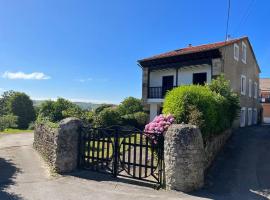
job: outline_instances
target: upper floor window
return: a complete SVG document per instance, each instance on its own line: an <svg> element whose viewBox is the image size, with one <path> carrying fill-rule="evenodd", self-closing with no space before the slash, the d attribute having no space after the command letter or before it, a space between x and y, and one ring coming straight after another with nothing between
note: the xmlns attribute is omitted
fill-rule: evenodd
<svg viewBox="0 0 270 200"><path fill-rule="evenodd" d="M234 59L238 61L239 59L239 46L236 44L234 44Z"/></svg>
<svg viewBox="0 0 270 200"><path fill-rule="evenodd" d="M249 97L252 97L252 81L253 80L249 79Z"/></svg>
<svg viewBox="0 0 270 200"><path fill-rule="evenodd" d="M258 95L258 86L256 82L254 82L254 98L256 99Z"/></svg>
<svg viewBox="0 0 270 200"><path fill-rule="evenodd" d="M243 41L242 44L242 62L246 64L247 54L247 47L245 43Z"/></svg>
<svg viewBox="0 0 270 200"><path fill-rule="evenodd" d="M244 95L246 94L246 76L242 75L241 76L241 94Z"/></svg>

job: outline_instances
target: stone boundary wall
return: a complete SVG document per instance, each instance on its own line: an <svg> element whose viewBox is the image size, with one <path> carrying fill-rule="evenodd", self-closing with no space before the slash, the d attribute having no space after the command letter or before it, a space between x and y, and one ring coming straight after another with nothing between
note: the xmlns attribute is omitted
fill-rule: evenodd
<svg viewBox="0 0 270 200"><path fill-rule="evenodd" d="M193 125L183 124L174 124L170 126L165 135L164 146L164 155L165 175L165 179L166 189L173 190L177 190L185 192L193 191L202 187L204 183L204 177L205 171L211 164L217 154L221 149L224 145L231 134L231 130L224 131L223 133L213 138L204 145L202 135L200 131L197 127Z"/></svg>
<svg viewBox="0 0 270 200"><path fill-rule="evenodd" d="M53 170L58 173L65 173L73 171L77 168L78 158L79 133L79 129L81 125L81 120L74 118L68 118L63 120L59 124L59 128L51 128L44 124L40 124L36 126L34 133L34 141L33 146L42 156L48 163Z"/></svg>
<svg viewBox="0 0 270 200"><path fill-rule="evenodd" d="M210 167L212 163L216 156L226 143L229 138L230 137L232 133L231 129L228 129L222 133L212 138L208 141L206 142L204 146L205 154L205 170Z"/></svg>

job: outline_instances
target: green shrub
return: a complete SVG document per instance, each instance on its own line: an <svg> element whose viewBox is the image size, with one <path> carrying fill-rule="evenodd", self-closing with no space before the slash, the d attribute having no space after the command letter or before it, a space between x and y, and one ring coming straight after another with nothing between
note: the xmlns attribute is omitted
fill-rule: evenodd
<svg viewBox="0 0 270 200"><path fill-rule="evenodd" d="M202 112L199 111L196 106L192 105L191 105L189 106L188 107L188 114L187 119L188 117L188 123L191 124L195 125L202 128L204 125L204 121Z"/></svg>
<svg viewBox="0 0 270 200"><path fill-rule="evenodd" d="M222 73L216 80L212 80L211 84L209 84L209 88L213 91L219 94L224 97L227 101L226 105L224 105L224 109L223 118L225 114L226 116L226 124L227 122L230 126L231 125L237 116L240 108L239 97L236 93L234 93L230 87L230 83L228 79L227 81Z"/></svg>
<svg viewBox="0 0 270 200"><path fill-rule="evenodd" d="M125 115L120 117L122 117L122 125L127 126L131 126L135 127L139 129L143 129L145 125L146 124L149 117L147 113L143 112L136 112L136 113Z"/></svg>
<svg viewBox="0 0 270 200"><path fill-rule="evenodd" d="M13 115L2 115L4 116L0 116L0 131L2 131L6 129L7 128L15 128L17 127L17 123L18 117Z"/></svg>
<svg viewBox="0 0 270 200"><path fill-rule="evenodd" d="M28 128L28 130L34 130L35 128L35 122L30 122Z"/></svg>
<svg viewBox="0 0 270 200"><path fill-rule="evenodd" d="M190 85L182 86L178 87L167 93L164 102L163 112L166 114L173 114L175 118L177 123L188 123L196 125L201 129L204 139L209 137L214 134L217 134L228 128L230 128L234 120L237 116L240 107L239 104L239 97L231 90L229 81L226 80L222 74L216 80L212 80L211 84L203 86L197 85Z"/></svg>
<svg viewBox="0 0 270 200"><path fill-rule="evenodd" d="M184 85L186 86L181 86L172 90L168 92L165 98L164 103L163 112L166 114L172 114L175 118L177 123L190 123L194 120L198 121L202 119L203 123L198 123L201 130L205 138L211 136L211 134L216 133L221 129L221 125L219 124L220 108L225 101L225 98L220 95L216 93L211 91L208 86L192 85ZM197 115L196 119L192 116L190 116L190 109L193 109L194 115Z"/></svg>
<svg viewBox="0 0 270 200"><path fill-rule="evenodd" d="M94 122L94 126L99 127L106 127L114 125L120 125L121 123L121 118L119 112L114 108L105 108L107 109L103 109L97 116L95 116Z"/></svg>
<svg viewBox="0 0 270 200"><path fill-rule="evenodd" d="M59 128L59 123L57 122L53 122L49 120L51 119L44 117L38 116L37 120L36 118L35 125L34 125L36 128L36 125L42 124L50 128Z"/></svg>

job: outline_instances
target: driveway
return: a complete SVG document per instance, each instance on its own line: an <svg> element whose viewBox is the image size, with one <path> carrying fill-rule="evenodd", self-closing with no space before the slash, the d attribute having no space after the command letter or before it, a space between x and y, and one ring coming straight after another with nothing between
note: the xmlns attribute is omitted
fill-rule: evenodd
<svg viewBox="0 0 270 200"><path fill-rule="evenodd" d="M131 184L127 181L114 181L106 176L93 174L89 176L83 172L77 172L71 175L59 176L51 176L48 172L46 165L37 153L32 149L33 134L27 133L0 136L0 200L13 199L18 200L22 199L29 200L85 200L92 199L99 200L105 199L116 200L127 199L131 200L146 199L185 199L189 200L204 199L235 199L239 200L258 199L267 199L270 195L270 126L262 126L260 127L252 127L240 129L235 132L224 149L219 155L210 170L206 179L206 185L203 189L190 194L186 194L179 192L158 191L151 188Z"/></svg>

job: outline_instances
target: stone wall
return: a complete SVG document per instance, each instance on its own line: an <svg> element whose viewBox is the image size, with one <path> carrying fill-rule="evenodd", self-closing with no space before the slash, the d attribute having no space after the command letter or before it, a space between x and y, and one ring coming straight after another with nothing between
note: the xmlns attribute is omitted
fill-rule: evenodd
<svg viewBox="0 0 270 200"><path fill-rule="evenodd" d="M70 172L77 168L78 159L79 129L81 125L81 121L75 118L68 118L61 121L58 128L51 128L44 124L40 124L35 128L34 135L34 141L33 145L35 149L39 152L48 163L51 167L54 170L58 173L63 173Z"/></svg>
<svg viewBox="0 0 270 200"><path fill-rule="evenodd" d="M180 191L187 192L198 189L203 186L204 182L204 175L205 171L211 164L217 154L226 142L231 135L231 131L229 130L213 138L204 145L202 135L200 131L196 126L184 124L173 124L168 130L165 135L164 148L165 179L166 187L168 189L178 190Z"/></svg>
<svg viewBox="0 0 270 200"><path fill-rule="evenodd" d="M206 142L204 146L205 156L205 170L209 167L218 153L222 148L225 144L228 139L231 135L232 132L230 128L222 133L212 138L208 141Z"/></svg>

